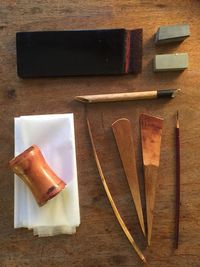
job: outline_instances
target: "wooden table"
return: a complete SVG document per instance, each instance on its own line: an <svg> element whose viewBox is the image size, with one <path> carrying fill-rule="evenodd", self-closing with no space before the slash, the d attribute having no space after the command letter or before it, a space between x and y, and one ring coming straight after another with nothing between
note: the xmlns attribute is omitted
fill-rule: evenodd
<svg viewBox="0 0 200 267"><path fill-rule="evenodd" d="M99 266L142 266L142 264L129 244L115 218L102 186L93 156L86 125L86 117L83 105L72 100L75 95L171 88L182 88L182 92L173 101L159 100L90 105L88 110L95 141L104 172L112 189L112 193L127 225L147 257L149 267L197 267L200 263L200 182L199 178L200 168L200 101L200 68L199 64L200 48L200 1L173 0L165 1L102 0L68 1L24 1L7 0L0 2L0 165L0 267L17 267L84 266L88 267ZM30 230L13 228L14 194L13 174L8 167L8 161L13 157L13 118L21 115L59 113L73 112L75 116L76 140L81 216L81 224L76 235L70 236L64 235L46 238L35 238ZM143 72L139 75L99 77L80 77L21 80L16 73L15 32L20 31L107 28L129 28L143 27L144 31L144 45ZM144 192L138 117L142 112L163 117L165 121L162 143L160 168L156 199L156 207L151 248L147 248L139 228L136 215L111 129L112 122L121 117L126 117L132 122L137 150L137 165L143 193ZM177 108L180 112L181 149L181 203L180 226L180 248L174 251L175 201L175 141L174 137L175 115ZM152 69L152 58L157 53L189 52L189 69L182 72L153 74ZM156 48L152 39L159 25L187 23L191 26L191 37L180 44L167 45Z"/></svg>

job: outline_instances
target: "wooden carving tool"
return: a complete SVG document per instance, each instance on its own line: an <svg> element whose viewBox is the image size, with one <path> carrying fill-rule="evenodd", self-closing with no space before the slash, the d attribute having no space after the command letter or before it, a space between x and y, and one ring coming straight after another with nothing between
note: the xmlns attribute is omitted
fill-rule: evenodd
<svg viewBox="0 0 200 267"><path fill-rule="evenodd" d="M140 249L139 249L127 227L124 222L116 206L111 194L104 175L101 166L96 150L90 125L89 121L87 118L87 122L90 139L92 146L94 156L98 170L99 174L101 178L102 183L104 187L105 191L110 203L114 213L120 225L129 241L138 255L142 261L146 263L146 260L143 254Z"/></svg>
<svg viewBox="0 0 200 267"><path fill-rule="evenodd" d="M150 99L169 98L174 98L180 89L166 89L164 90L159 90L139 92L121 93L106 94L94 95L90 95L76 96L74 99L81 102L86 103L94 103L109 102L126 101L139 100Z"/></svg>
<svg viewBox="0 0 200 267"><path fill-rule="evenodd" d="M145 230L144 221L141 202L140 192L136 165L135 152L133 138L130 121L127 119L123 118L116 121L112 124L112 127L118 148L124 169L128 182L137 213L141 228L144 235L145 235Z"/></svg>
<svg viewBox="0 0 200 267"><path fill-rule="evenodd" d="M160 153L161 139L163 123L163 119L158 117L150 116L145 114L141 114L140 117L141 136L142 142L143 165L144 165L145 186L146 204L147 217L148 237L148 245L150 245L152 231L153 215L155 199L156 186L157 182L158 171L160 159Z"/></svg>

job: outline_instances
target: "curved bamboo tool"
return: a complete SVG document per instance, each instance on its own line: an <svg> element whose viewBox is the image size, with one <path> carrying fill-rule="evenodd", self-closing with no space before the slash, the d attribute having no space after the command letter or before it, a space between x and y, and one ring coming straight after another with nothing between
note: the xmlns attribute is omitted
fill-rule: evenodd
<svg viewBox="0 0 200 267"><path fill-rule="evenodd" d="M112 127L118 148L124 169L128 182L132 196L135 206L140 224L143 233L145 236L145 230L143 214L142 209L140 192L138 178L136 165L135 152L132 132L131 129L131 125L129 120L125 118L123 118L116 121L112 124Z"/></svg>
<svg viewBox="0 0 200 267"><path fill-rule="evenodd" d="M94 156L101 180L108 198L112 207L114 213L118 221L126 236L135 250L137 254L140 258L142 261L146 263L146 260L143 254L139 248L138 247L129 231L124 222L116 206L109 189L107 184L106 179L103 173L98 156L96 150L92 134L90 124L88 119L87 118L87 122L89 134L93 150Z"/></svg>
<svg viewBox="0 0 200 267"><path fill-rule="evenodd" d="M147 216L148 238L148 245L150 245L152 231L153 215L155 199L156 186L158 174L158 170L160 159L160 151L161 139L163 123L163 119L161 118L150 116L145 114L141 114L140 117L141 136L142 142L142 149L144 169L145 183L146 206Z"/></svg>

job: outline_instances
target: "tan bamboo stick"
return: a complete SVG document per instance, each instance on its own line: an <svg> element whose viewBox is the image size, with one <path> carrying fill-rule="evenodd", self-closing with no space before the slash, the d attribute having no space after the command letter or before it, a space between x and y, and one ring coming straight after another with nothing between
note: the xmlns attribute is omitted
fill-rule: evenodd
<svg viewBox="0 0 200 267"><path fill-rule="evenodd" d="M143 254L139 248L138 247L129 231L124 222L116 206L109 189L107 184L106 179L103 173L98 156L96 150L90 125L89 121L87 118L87 122L89 134L93 150L94 156L101 180L108 198L111 205L114 213L120 225L129 241L138 255L142 261L146 263L146 260Z"/></svg>
<svg viewBox="0 0 200 267"><path fill-rule="evenodd" d="M127 119L123 118L116 121L112 124L112 127L118 148L124 169L128 182L132 196L135 206L137 214L143 234L145 235L145 230L143 214L141 200L137 171L135 153L133 138L133 134L132 134L130 121Z"/></svg>
<svg viewBox="0 0 200 267"><path fill-rule="evenodd" d="M163 119L161 118L150 116L145 114L141 114L140 117L141 134L142 144L143 163L144 167L145 184L146 206L147 217L148 239L148 245L150 245L152 233L153 217L154 208L155 202L156 184L157 184L158 171L160 160L160 151L161 139L163 123Z"/></svg>
<svg viewBox="0 0 200 267"><path fill-rule="evenodd" d="M139 92L121 93L106 94L90 95L77 96L76 95L75 100L85 103L93 103L106 102L125 101L136 100L147 99L166 98L166 97L173 98L175 97L178 91L180 91L180 89L170 89L166 90L160 90Z"/></svg>

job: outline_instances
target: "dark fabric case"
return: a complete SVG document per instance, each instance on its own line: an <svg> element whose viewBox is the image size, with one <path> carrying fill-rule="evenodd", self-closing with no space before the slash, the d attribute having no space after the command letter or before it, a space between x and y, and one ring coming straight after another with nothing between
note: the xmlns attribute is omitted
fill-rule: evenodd
<svg viewBox="0 0 200 267"><path fill-rule="evenodd" d="M104 30L81 30L59 31L23 32L18 32L16 35L17 57L17 71L19 76L23 78L32 77L56 77L63 76L86 75L111 75L131 73L139 73L142 69L142 29L131 30L119 29L106 29Z"/></svg>

